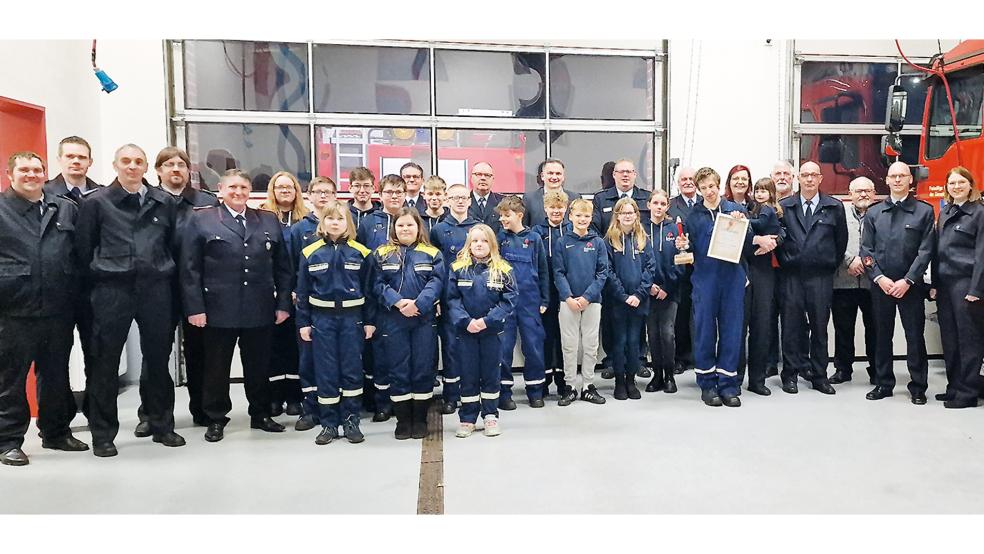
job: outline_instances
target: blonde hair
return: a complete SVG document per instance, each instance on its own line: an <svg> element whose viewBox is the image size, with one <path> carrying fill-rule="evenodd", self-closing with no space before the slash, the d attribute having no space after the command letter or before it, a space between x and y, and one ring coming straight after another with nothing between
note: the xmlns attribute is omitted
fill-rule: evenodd
<svg viewBox="0 0 984 554"><path fill-rule="evenodd" d="M471 246L476 234L482 233L490 246L489 276L488 280L489 284L503 284L510 280L511 267L500 255L495 233L487 224L477 224L467 232L465 244L456 257L456 262L460 263L462 268L466 268L476 263L471 253Z"/></svg>
<svg viewBox="0 0 984 554"><path fill-rule="evenodd" d="M319 223L316 229L316 233L320 238L331 240L328 231L326 221L329 217L345 219L346 227L339 238L345 240L355 240L356 236L356 231L348 205L337 201L328 203L323 209Z"/></svg>
<svg viewBox="0 0 984 554"><path fill-rule="evenodd" d="M566 208L569 201L569 197L564 191L550 191L545 194L543 202L544 207L552 207L560 205Z"/></svg>
<svg viewBox="0 0 984 554"><path fill-rule="evenodd" d="M423 185L422 189L425 191L434 190L438 190L442 192L446 192L447 187L446 183L443 178L436 175L434 175L427 178Z"/></svg>
<svg viewBox="0 0 984 554"><path fill-rule="evenodd" d="M612 244L616 252L624 252L625 247L624 242L624 234L618 221L617 216L625 206L631 206L637 216L630 234L634 237L636 245L636 249L641 250L645 248L647 241L647 236L641 224L640 217L640 212L637 204L633 199L626 197L619 200L615 205L612 218L608 229L604 238Z"/></svg>
<svg viewBox="0 0 984 554"><path fill-rule="evenodd" d="M591 201L581 198L579 198L572 201L569 207L569 212L580 211L585 210L589 212L593 212L593 205Z"/></svg>
<svg viewBox="0 0 984 554"><path fill-rule="evenodd" d="M280 210L277 203L274 190L276 181L281 177L288 177L294 187L295 195L291 210L291 220L295 222L301 220L311 212L304 204L303 195L300 184L296 176L286 171L279 171L272 176L268 183L266 200L261 204L260 209L273 212L279 216Z"/></svg>

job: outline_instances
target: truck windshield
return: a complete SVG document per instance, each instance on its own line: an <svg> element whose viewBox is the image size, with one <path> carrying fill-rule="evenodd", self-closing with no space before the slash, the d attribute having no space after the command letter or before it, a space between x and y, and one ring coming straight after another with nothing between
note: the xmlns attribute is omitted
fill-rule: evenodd
<svg viewBox="0 0 984 554"><path fill-rule="evenodd" d="M984 66L976 66L947 76L952 96L957 127L961 140L980 137L982 132L982 99L984 99ZM926 159L940 158L955 141L953 125L945 88L940 80L936 79L932 90L926 146Z"/></svg>

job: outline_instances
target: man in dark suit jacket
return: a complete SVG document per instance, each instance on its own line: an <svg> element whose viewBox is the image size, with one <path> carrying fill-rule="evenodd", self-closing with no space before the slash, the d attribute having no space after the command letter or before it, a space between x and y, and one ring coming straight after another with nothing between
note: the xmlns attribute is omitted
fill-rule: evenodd
<svg viewBox="0 0 984 554"><path fill-rule="evenodd" d="M502 229L495 208L504 196L492 191L494 180L494 170L488 162L478 162L472 166L471 178L472 200L468 212L468 216L488 225L497 233Z"/></svg>
<svg viewBox="0 0 984 554"><path fill-rule="evenodd" d="M686 370L694 367L692 336L692 296L693 290L690 279L693 272L693 264L683 266L683 273L678 284L680 297L675 324L675 362L674 373L679 374ZM677 179L679 194L670 200L667 214L674 222L678 220L684 224L695 206L702 203L703 199L698 192L694 179L695 171L693 167L683 167L678 170Z"/></svg>
<svg viewBox="0 0 984 554"><path fill-rule="evenodd" d="M796 381L797 374L812 382L813 388L825 394L835 394L827 376L828 356L828 342L827 329L831 311L834 273L841 262L847 247L848 233L844 206L841 201L819 192L822 177L818 163L808 161L801 166L799 175L800 193L786 198L780 202L784 215L782 220L786 235L778 256L784 272L782 296L783 300L784 326L782 330L783 351L789 360L791 367L784 365L781 374L783 391L792 394L798 392Z"/></svg>
<svg viewBox="0 0 984 554"><path fill-rule="evenodd" d="M225 172L219 182L223 205L195 210L182 247L180 273L185 312L191 325L204 328L205 360L202 390L202 410L209 424L204 438L211 443L221 440L231 407L229 380L233 352L238 340L240 347L252 428L270 432L283 432L285 428L271 418L268 382L273 325L288 320L291 301L291 271L288 252L278 218L272 213L247 207L251 183L248 174L236 168Z"/></svg>
<svg viewBox="0 0 984 554"><path fill-rule="evenodd" d="M572 200L580 196L564 190L565 177L565 167L562 161L557 159L548 159L541 164L537 180L540 187L523 195L523 202L526 209L523 220L524 225L531 228L537 225L547 225L547 218L544 209L544 195L548 192L556 191L565 193Z"/></svg>
<svg viewBox="0 0 984 554"><path fill-rule="evenodd" d="M666 213L675 221L678 216L684 222L694 207L696 205L702 201L702 197L698 194L696 185L694 181L695 170L691 167L684 167L679 169L677 179L679 194L671 199Z"/></svg>
<svg viewBox="0 0 984 554"><path fill-rule="evenodd" d="M637 173L633 162L624 158L616 161L613 171L613 175L615 179L615 187L603 190L596 194L593 199L594 212L592 219L592 227L598 235L603 237L607 231L611 220L614 207L618 200L625 196L631 197L636 203L640 211L640 221L648 221L650 216L648 205L649 192L635 187Z"/></svg>
<svg viewBox="0 0 984 554"><path fill-rule="evenodd" d="M414 162L406 162L400 169L400 175L404 180L406 184L406 197L404 201L404 206L416 208L419 213L422 217L425 215L427 208L426 200L421 192L424 180L422 167Z"/></svg>

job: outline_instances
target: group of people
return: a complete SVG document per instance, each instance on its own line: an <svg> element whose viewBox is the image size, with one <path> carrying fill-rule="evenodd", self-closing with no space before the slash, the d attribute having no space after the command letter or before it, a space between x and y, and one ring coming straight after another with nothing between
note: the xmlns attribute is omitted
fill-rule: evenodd
<svg viewBox="0 0 984 554"><path fill-rule="evenodd" d="M32 361L36 370L42 447L70 451L89 450L68 428L77 408L68 381L68 360L77 326L84 354L86 389L82 410L88 421L96 457L117 455L119 362L130 328L137 322L142 356L137 435L174 448L186 443L174 430L174 384L168 367L176 330L180 327L191 413L208 442L222 441L230 410L229 381L234 348L239 344L251 429L284 432L273 416L296 415L295 430L321 429L314 442L364 441L359 421L365 409L376 423L396 418L396 439L424 438L435 387L442 384L441 412L459 415L458 437L469 437L481 421L485 436L499 435L499 410L513 410L513 351L521 338L523 383L530 408L542 408L553 384L560 405L607 402L596 386L595 369L602 346L617 400L642 398L635 378L645 373L646 345L653 372L645 391L676 393L675 375L693 367L704 404L737 407L747 367L747 391L769 396L765 377L779 373L783 392L795 394L799 377L825 395L853 377L855 317L862 313L873 401L893 395L892 338L897 310L905 331L912 403L926 404L925 298L938 300L948 385L937 398L952 408L977 406L984 344L984 277L984 211L972 174L959 166L950 172L938 221L931 206L914 198L909 167L897 162L888 169L889 198L874 204L874 183L861 176L850 184L851 207L820 191L820 167L808 161L798 169L799 192L793 192L793 168L777 162L770 176L753 182L748 167L735 165L724 180L712 168L682 168L677 173L678 197L636 187L637 169L629 159L615 160L602 176L613 184L587 199L566 191L564 162L551 158L540 165L537 188L521 197L494 192L495 170L487 161L471 165L469 186L447 183L412 162L379 179L366 167L349 173L350 202L340 201L335 181L317 176L304 193L297 177L285 171L274 174L260 209L249 208L250 175L234 168L220 176L218 196L190 186L190 160L183 150L168 146L156 156L157 186L145 180L150 160L140 147L128 143L114 152L115 181L104 188L86 177L93 156L86 140L69 136L58 145L61 174L45 183L46 165L35 152L15 152L7 163L11 187L0 199L0 463L23 466L30 461L21 448L30 420L24 384ZM738 263L708 252L720 216L749 220ZM827 323L834 314L836 371L829 377ZM682 252L691 252L693 263L680 263Z"/></svg>

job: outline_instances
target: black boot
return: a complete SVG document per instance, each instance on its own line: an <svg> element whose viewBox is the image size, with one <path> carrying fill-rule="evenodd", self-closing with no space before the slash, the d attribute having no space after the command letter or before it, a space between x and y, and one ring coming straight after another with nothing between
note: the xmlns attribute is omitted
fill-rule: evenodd
<svg viewBox="0 0 984 554"><path fill-rule="evenodd" d="M653 376L651 380L645 388L645 392L654 392L659 391L664 389L664 373L661 369L653 368Z"/></svg>
<svg viewBox="0 0 984 554"><path fill-rule="evenodd" d="M678 389L675 383L674 375L674 371L671 369L664 369L664 375L665 373L663 392L670 394L676 393Z"/></svg>
<svg viewBox="0 0 984 554"><path fill-rule="evenodd" d="M629 399L641 399L641 394L635 383L636 374L632 373L625 373L625 386L627 394Z"/></svg>
<svg viewBox="0 0 984 554"><path fill-rule="evenodd" d="M410 439L412 435L412 401L406 400L392 403L392 411L397 420L395 432L395 439L402 440Z"/></svg>
<svg viewBox="0 0 984 554"><path fill-rule="evenodd" d="M628 398L628 394L626 388L626 375L620 372L615 374L615 381L614 398L617 400L624 400Z"/></svg>
<svg viewBox="0 0 984 554"><path fill-rule="evenodd" d="M412 416L411 435L413 439L422 439L426 437L427 433L427 414L431 400L412 400Z"/></svg>

